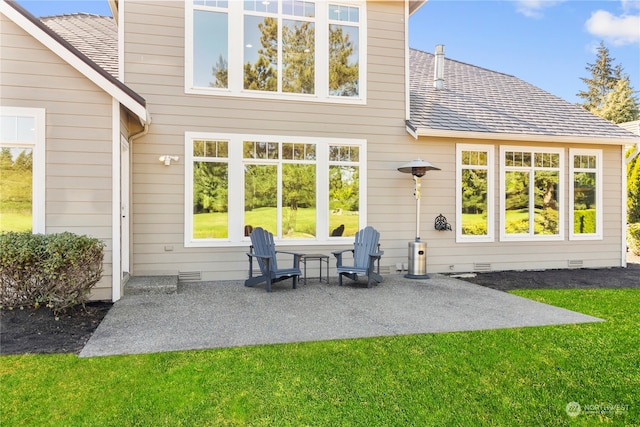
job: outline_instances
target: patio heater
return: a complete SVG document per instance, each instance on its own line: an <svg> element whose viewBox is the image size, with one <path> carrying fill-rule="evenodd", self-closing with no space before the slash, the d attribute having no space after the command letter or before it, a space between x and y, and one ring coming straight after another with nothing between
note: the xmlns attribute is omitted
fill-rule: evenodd
<svg viewBox="0 0 640 427"><path fill-rule="evenodd" d="M441 170L428 162L420 159L416 159L398 168L398 171L405 173L412 173L414 181L414 194L416 201L416 236L415 241L408 243L408 273L404 276L411 279L428 279L429 277L426 273L426 242L421 242L419 237L420 233L420 208L421 186L421 179L428 170Z"/></svg>

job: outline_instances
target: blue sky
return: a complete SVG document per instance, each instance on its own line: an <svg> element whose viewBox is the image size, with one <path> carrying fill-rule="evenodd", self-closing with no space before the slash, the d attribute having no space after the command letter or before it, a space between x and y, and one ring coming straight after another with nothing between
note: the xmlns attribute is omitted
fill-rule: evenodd
<svg viewBox="0 0 640 427"><path fill-rule="evenodd" d="M570 102L580 102L576 92L587 88L579 77L591 77L584 66L595 61L595 53L600 41L604 41L615 61L622 66L636 92L640 91L640 0L581 1L575 0L471 0L467 1L449 0L430 0L410 19L410 47L433 53L436 44L444 44L446 57L518 77ZM106 0L49 1L37 0L19 0L36 17L77 12L83 12L110 15L110 11Z"/></svg>

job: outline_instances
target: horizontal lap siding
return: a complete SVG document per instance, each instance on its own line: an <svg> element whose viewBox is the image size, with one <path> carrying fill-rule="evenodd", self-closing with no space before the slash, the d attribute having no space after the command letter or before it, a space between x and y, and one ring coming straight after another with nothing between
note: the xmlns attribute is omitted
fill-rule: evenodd
<svg viewBox="0 0 640 427"><path fill-rule="evenodd" d="M203 95L188 95L184 93L184 7L182 2L125 2L125 80L128 85L143 95L148 102L153 120L149 134L133 143L133 247L134 275L153 274L175 274L180 271L202 271L203 278L234 279L247 277L247 247L223 248L185 248L183 243L184 215L184 131L247 133L320 137L339 137L367 139L368 145L370 183L377 179L378 168L387 168L384 154L378 157L377 152L396 139L407 140L404 128L405 103L404 92L404 12L401 2L373 2L368 5L368 48L367 105L348 105L320 102L301 102L254 98L222 97ZM181 157L180 162L169 167L162 166L157 157L162 154L175 154ZM379 206L369 204L370 219ZM281 245L283 249L303 249L299 247ZM314 246L313 251L322 249Z"/></svg>
<svg viewBox="0 0 640 427"><path fill-rule="evenodd" d="M104 261L104 275L92 293L92 299L111 299L111 171L111 97L17 26L2 16L0 80L2 96L0 100L3 106L42 108L46 110L45 124L46 170L46 233L57 233L67 231L79 234L84 234L104 240L107 245Z"/></svg>

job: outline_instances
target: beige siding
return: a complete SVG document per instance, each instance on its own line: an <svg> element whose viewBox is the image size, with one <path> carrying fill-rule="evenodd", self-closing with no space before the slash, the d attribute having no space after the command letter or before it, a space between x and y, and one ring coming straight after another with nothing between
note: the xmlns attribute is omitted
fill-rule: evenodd
<svg viewBox="0 0 640 427"><path fill-rule="evenodd" d="M99 238L105 241L107 245L104 262L104 275L92 294L93 299L111 299L111 171L111 97L9 20L2 16L0 47L0 64L1 102L3 106L42 108L46 109L46 233L55 233L67 231Z"/></svg>
<svg viewBox="0 0 640 427"><path fill-rule="evenodd" d="M367 140L368 170L368 223L379 229L384 250L383 265L388 272L397 263L407 261L407 243L415 238L415 203L411 176L397 172L399 166L415 158L427 159L443 170L428 173L423 182L421 238L428 243L428 272L472 271L475 263L490 263L494 269L547 268L565 268L568 260L583 260L585 266L621 265L621 239L620 148L604 147L606 197L604 240L586 243L568 241L546 243L516 242L456 243L454 232L438 232L433 229L434 218L442 212L455 227L455 144L460 141L441 139L412 139L405 130L405 28L403 2L369 2L367 9L368 26L367 105L353 105L184 94L184 5L181 1L143 2L126 1L125 6L125 82L147 100L153 118L149 134L132 143L132 187L133 275L142 275L200 271L204 279L241 279L247 276L247 247L223 248L184 248L184 133L188 131L268 134L301 136L358 138ZM157 161L160 154L180 155L181 161L169 168ZM329 253L334 247L285 246L281 248ZM498 199L496 193L496 230L499 230ZM496 165L496 190L500 171Z"/></svg>

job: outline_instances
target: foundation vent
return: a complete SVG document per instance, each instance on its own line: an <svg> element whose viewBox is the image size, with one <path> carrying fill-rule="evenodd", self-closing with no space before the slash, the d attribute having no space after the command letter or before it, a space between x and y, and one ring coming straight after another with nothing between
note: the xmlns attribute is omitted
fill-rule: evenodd
<svg viewBox="0 0 640 427"><path fill-rule="evenodd" d="M178 277L179 282L192 281L201 281L201 272L199 271L180 271Z"/></svg>
<svg viewBox="0 0 640 427"><path fill-rule="evenodd" d="M583 266L583 260L568 260L568 268L582 268Z"/></svg>
<svg viewBox="0 0 640 427"><path fill-rule="evenodd" d="M474 263L474 270L477 271L482 271L486 272L491 271L491 264L489 263Z"/></svg>

